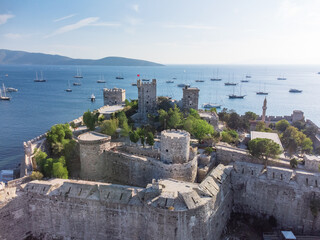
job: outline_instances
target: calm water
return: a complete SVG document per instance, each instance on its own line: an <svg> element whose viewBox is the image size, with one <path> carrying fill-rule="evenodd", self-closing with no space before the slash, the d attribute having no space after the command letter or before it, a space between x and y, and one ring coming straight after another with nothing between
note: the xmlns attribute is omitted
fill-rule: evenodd
<svg viewBox="0 0 320 240"><path fill-rule="evenodd" d="M264 90L269 91L267 115L290 115L295 108L304 111L306 117L320 125L319 91L320 87L320 76L316 73L320 71L320 66L268 66L194 65L172 65L163 67L120 67L80 66L84 78L80 80L83 85L78 87L71 85L76 81L73 77L76 73L76 67L72 66L0 66L0 84L4 83L8 87L18 88L19 92L10 94L12 98L10 102L0 101L0 169L13 167L23 158L23 142L45 132L54 124L68 122L82 115L84 111L101 107L103 103L102 94L102 88L106 87L111 88L116 87L126 89L126 95L128 99L137 99L137 88L130 84L136 81L136 75L140 74L142 78L156 78L158 82L157 92L159 96L169 96L180 100L182 96L182 90L175 85L179 83L187 83L200 89L200 105L207 102L220 102L224 107L235 110L240 113L251 111L260 114L264 96L255 95L255 91ZM239 82L244 79L246 74L252 75L250 82L241 84L235 87L229 86L224 86L224 82L229 81ZM49 80L45 83L37 83L33 81L36 71L43 71L45 79ZM240 88L242 93L247 95L245 99L231 100L226 96L234 92L240 94ZM215 77L217 68L220 76L223 80L219 82L210 81L210 78ZM303 89L303 93L295 94L287 92L291 88ZM95 83L103 74L107 83L103 84ZM91 104L89 97L94 92L97 101ZM68 80L74 92L68 93L64 91L68 86ZM173 78L177 78L172 85L164 82ZM287 81L277 81L276 77L287 77ZM125 80L115 80L116 75L124 76ZM195 79L204 79L204 83L196 83ZM8 73L8 77L3 76Z"/></svg>

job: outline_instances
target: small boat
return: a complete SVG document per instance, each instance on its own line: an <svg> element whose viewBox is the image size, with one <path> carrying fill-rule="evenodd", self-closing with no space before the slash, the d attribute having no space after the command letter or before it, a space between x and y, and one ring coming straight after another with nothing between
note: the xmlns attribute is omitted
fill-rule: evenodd
<svg viewBox="0 0 320 240"><path fill-rule="evenodd" d="M176 80L178 78L174 77L172 79Z"/></svg>
<svg viewBox="0 0 320 240"><path fill-rule="evenodd" d="M3 87L2 92L0 88L0 100L4 100L9 101L11 98L7 96L6 95L6 89L4 85L3 83Z"/></svg>
<svg viewBox="0 0 320 240"><path fill-rule="evenodd" d="M241 80L241 82L245 83L249 82L249 80Z"/></svg>
<svg viewBox="0 0 320 240"><path fill-rule="evenodd" d="M143 81L150 81L150 79L140 79Z"/></svg>
<svg viewBox="0 0 320 240"><path fill-rule="evenodd" d="M81 83L79 82L75 82L74 81L73 86L81 86Z"/></svg>
<svg viewBox="0 0 320 240"><path fill-rule="evenodd" d="M70 81L68 81L68 88L64 90L67 92L72 92L72 89L70 87Z"/></svg>
<svg viewBox="0 0 320 240"><path fill-rule="evenodd" d="M251 78L251 75L247 75L244 77L248 78Z"/></svg>
<svg viewBox="0 0 320 240"><path fill-rule="evenodd" d="M104 75L100 76L100 80L97 80L97 83L106 83L105 79L104 81L104 76L102 76Z"/></svg>
<svg viewBox="0 0 320 240"><path fill-rule="evenodd" d="M181 87L190 87L190 85L188 84L179 84L176 86Z"/></svg>
<svg viewBox="0 0 320 240"><path fill-rule="evenodd" d="M260 92L256 92L257 95L268 95L268 92L258 91Z"/></svg>
<svg viewBox="0 0 320 240"><path fill-rule="evenodd" d="M228 95L229 97L229 99L242 99L247 95L242 95L241 92L241 84L240 86L240 94L238 95L237 96L234 92L234 87L233 90L233 94Z"/></svg>
<svg viewBox="0 0 320 240"><path fill-rule="evenodd" d="M8 77L8 74L5 74L5 77Z"/></svg>
<svg viewBox="0 0 320 240"><path fill-rule="evenodd" d="M223 79L219 78L212 78L209 80L214 81L221 81Z"/></svg>
<svg viewBox="0 0 320 240"><path fill-rule="evenodd" d="M278 77L277 80L287 80L287 78L283 77Z"/></svg>
<svg viewBox="0 0 320 240"><path fill-rule="evenodd" d="M203 80L195 80L195 82L206 82Z"/></svg>
<svg viewBox="0 0 320 240"><path fill-rule="evenodd" d="M290 89L289 92L292 93L301 93L302 91L303 90L295 89Z"/></svg>
<svg viewBox="0 0 320 240"><path fill-rule="evenodd" d="M77 70L77 74L73 77L76 78L83 78L81 71L78 67Z"/></svg>
<svg viewBox="0 0 320 240"><path fill-rule="evenodd" d="M91 102L94 102L95 100L95 95L93 93L90 98Z"/></svg>
<svg viewBox="0 0 320 240"><path fill-rule="evenodd" d="M124 77L118 76L117 75L116 79L124 79Z"/></svg>
<svg viewBox="0 0 320 240"><path fill-rule="evenodd" d="M236 86L237 84L238 83L231 82L227 82L223 84L226 86Z"/></svg>
<svg viewBox="0 0 320 240"><path fill-rule="evenodd" d="M203 108L210 108L208 109L215 108L221 108L222 105L213 103L204 103L203 106Z"/></svg>
<svg viewBox="0 0 320 240"><path fill-rule="evenodd" d="M41 74L41 78L38 78L38 75L36 71L36 79L35 77L34 82L46 82L46 81L43 77L42 71Z"/></svg>
<svg viewBox="0 0 320 240"><path fill-rule="evenodd" d="M173 83L175 82L171 80L167 80L166 83Z"/></svg>
<svg viewBox="0 0 320 240"><path fill-rule="evenodd" d="M8 87L7 89L6 87L6 92L18 92L18 89L10 87Z"/></svg>
<svg viewBox="0 0 320 240"><path fill-rule="evenodd" d="M130 85L134 86L137 86L137 83L133 83Z"/></svg>

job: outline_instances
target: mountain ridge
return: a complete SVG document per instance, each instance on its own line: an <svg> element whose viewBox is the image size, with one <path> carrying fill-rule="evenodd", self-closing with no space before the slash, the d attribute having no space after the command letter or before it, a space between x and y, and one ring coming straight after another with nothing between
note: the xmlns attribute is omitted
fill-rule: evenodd
<svg viewBox="0 0 320 240"><path fill-rule="evenodd" d="M35 53L28 52L24 51L18 51L14 50L0 49L0 65L16 64L21 65L78 65L115 66L163 66L165 65L149 61L137 59L121 57L113 56L106 57L99 59L77 59L55 54Z"/></svg>

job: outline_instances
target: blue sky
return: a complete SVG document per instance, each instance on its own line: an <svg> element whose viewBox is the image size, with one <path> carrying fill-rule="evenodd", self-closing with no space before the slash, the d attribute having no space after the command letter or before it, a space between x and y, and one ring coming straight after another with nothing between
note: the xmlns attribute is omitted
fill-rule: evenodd
<svg viewBox="0 0 320 240"><path fill-rule="evenodd" d="M78 58L89 58L96 59L108 56L118 56L142 59L168 64L316 64L320 64L320 0L209 0L164 0L158 1L150 0L134 1L112 0L92 0L88 1L62 0L0 0L0 48L57 54Z"/></svg>

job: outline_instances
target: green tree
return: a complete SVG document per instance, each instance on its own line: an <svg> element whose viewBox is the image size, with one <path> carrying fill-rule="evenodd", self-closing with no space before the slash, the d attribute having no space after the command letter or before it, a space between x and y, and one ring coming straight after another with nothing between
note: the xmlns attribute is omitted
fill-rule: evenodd
<svg viewBox="0 0 320 240"><path fill-rule="evenodd" d="M167 111L172 107L170 100L169 101L168 97L159 96L157 99L158 105L158 109L162 110Z"/></svg>
<svg viewBox="0 0 320 240"><path fill-rule="evenodd" d="M154 140L154 136L152 132L148 132L147 134L146 143L151 146L153 146L155 141Z"/></svg>
<svg viewBox="0 0 320 240"><path fill-rule="evenodd" d="M230 115L228 121L227 119L227 124L229 128L236 130L241 128L242 126L242 122L240 117L236 112L232 112Z"/></svg>
<svg viewBox="0 0 320 240"><path fill-rule="evenodd" d="M57 178L68 179L68 172L66 167L63 163L63 160L60 160L59 158L59 160L53 163L52 168L52 176Z"/></svg>
<svg viewBox="0 0 320 240"><path fill-rule="evenodd" d="M167 124L168 128L177 128L182 125L182 114L176 104L175 104L173 109L171 108L169 109L168 114L168 119Z"/></svg>
<svg viewBox="0 0 320 240"><path fill-rule="evenodd" d="M283 133L281 138L284 148L290 153L288 154L292 154L298 151L299 149L304 152L312 152L312 141L306 137L306 135L301 132L296 128L292 126L289 126Z"/></svg>
<svg viewBox="0 0 320 240"><path fill-rule="evenodd" d="M242 128L248 130L249 130L250 126L250 121L256 120L257 118L257 114L256 114L252 112L249 111L245 113L244 116L241 117L242 121Z"/></svg>
<svg viewBox="0 0 320 240"><path fill-rule="evenodd" d="M130 141L134 143L137 143L139 141L140 137L138 133L136 132L138 131L132 131L134 132L130 132L129 137L130 137Z"/></svg>
<svg viewBox="0 0 320 240"><path fill-rule="evenodd" d="M50 130L47 134L47 139L50 144L56 143L58 142L63 143L61 142L65 139L71 139L72 137L72 132L69 126L69 124L59 124L52 126Z"/></svg>
<svg viewBox="0 0 320 240"><path fill-rule="evenodd" d="M294 128L295 127L300 131L302 131L306 129L306 123L303 121L297 121L293 123Z"/></svg>
<svg viewBox="0 0 320 240"><path fill-rule="evenodd" d="M43 178L43 174L41 172L37 171L33 171L31 175L30 176L31 180L41 180Z"/></svg>
<svg viewBox="0 0 320 240"><path fill-rule="evenodd" d="M213 126L208 123L204 120L198 119L196 119L193 121L191 133L199 142L205 138L206 136L211 135L214 133L214 129Z"/></svg>
<svg viewBox="0 0 320 240"><path fill-rule="evenodd" d="M158 111L159 115L159 120L161 125L163 129L167 129L168 113L169 112L164 111L166 110L161 109Z"/></svg>
<svg viewBox="0 0 320 240"><path fill-rule="evenodd" d="M118 127L119 123L118 124L118 119L114 118L116 119L105 120L101 125L101 132L110 136L114 136L116 135L116 131Z"/></svg>
<svg viewBox="0 0 320 240"><path fill-rule="evenodd" d="M251 155L260 159L263 159L266 167L269 158L277 158L282 152L280 146L272 140L263 138L255 138L257 139L250 140L248 144L249 152Z"/></svg>
<svg viewBox="0 0 320 240"><path fill-rule="evenodd" d="M137 128L137 129L136 131L140 138L140 141L143 146L145 146L145 144L146 132L144 128Z"/></svg>
<svg viewBox="0 0 320 240"><path fill-rule="evenodd" d="M131 130L131 129L127 122L123 123L123 125L121 129L121 133L120 131L121 136L125 136L125 137L129 136L129 134Z"/></svg>
<svg viewBox="0 0 320 240"><path fill-rule="evenodd" d="M96 112L92 112L89 110L83 114L83 121L84 123L90 131L91 131L95 130L95 126L98 120L99 114L98 112L94 113Z"/></svg>
<svg viewBox="0 0 320 240"><path fill-rule="evenodd" d="M290 161L290 166L293 168L297 168L298 164L298 160L296 158L292 158Z"/></svg>
<svg viewBox="0 0 320 240"><path fill-rule="evenodd" d="M230 117L230 113L227 108L223 108L221 112L218 113L219 119L224 122L228 122L228 121Z"/></svg>
<svg viewBox="0 0 320 240"><path fill-rule="evenodd" d="M52 176L52 172L53 160L52 158L49 158L45 160L44 169L43 168L43 173L45 177L50 177Z"/></svg>
<svg viewBox="0 0 320 240"><path fill-rule="evenodd" d="M200 116L197 110L191 108L190 110L189 108L189 116L191 116L197 119L200 119Z"/></svg>
<svg viewBox="0 0 320 240"><path fill-rule="evenodd" d="M231 143L233 144L237 144L239 140L239 136L237 132L234 130L229 129L231 130L224 130L221 134L221 141L231 144Z"/></svg>
<svg viewBox="0 0 320 240"><path fill-rule="evenodd" d="M38 169L42 172L44 168L45 161L47 157L47 154L39 149L36 148L34 152L35 153L34 157L36 161Z"/></svg>
<svg viewBox="0 0 320 240"><path fill-rule="evenodd" d="M276 130L280 132L281 133L285 131L290 125L290 123L286 120L283 119L283 120L278 121L275 126Z"/></svg>

